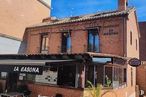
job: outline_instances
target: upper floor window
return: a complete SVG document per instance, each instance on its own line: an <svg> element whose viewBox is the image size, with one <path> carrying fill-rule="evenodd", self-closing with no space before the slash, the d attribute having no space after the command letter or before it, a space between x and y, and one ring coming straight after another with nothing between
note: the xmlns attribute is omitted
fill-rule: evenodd
<svg viewBox="0 0 146 97"><path fill-rule="evenodd" d="M138 48L138 43L136 38L136 51Z"/></svg>
<svg viewBox="0 0 146 97"><path fill-rule="evenodd" d="M62 34L62 41L61 52L63 53L67 53L71 52L71 36L69 32L65 32L63 33Z"/></svg>
<svg viewBox="0 0 146 97"><path fill-rule="evenodd" d="M132 31L130 31L130 43L132 46Z"/></svg>
<svg viewBox="0 0 146 97"><path fill-rule="evenodd" d="M43 53L48 53L48 34L42 34L41 37L41 45L40 52Z"/></svg>
<svg viewBox="0 0 146 97"><path fill-rule="evenodd" d="M97 29L90 29L92 30L88 30L88 52L99 52L99 34Z"/></svg>

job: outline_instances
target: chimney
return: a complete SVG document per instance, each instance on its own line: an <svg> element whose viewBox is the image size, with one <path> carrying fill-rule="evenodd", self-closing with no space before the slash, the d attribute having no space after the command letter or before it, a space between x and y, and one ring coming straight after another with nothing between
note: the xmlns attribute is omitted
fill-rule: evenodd
<svg viewBox="0 0 146 97"><path fill-rule="evenodd" d="M119 11L126 10L128 5L128 0L118 0L118 9Z"/></svg>
<svg viewBox="0 0 146 97"><path fill-rule="evenodd" d="M48 17L46 18L45 18L41 21L44 22L55 22L59 20L55 17Z"/></svg>

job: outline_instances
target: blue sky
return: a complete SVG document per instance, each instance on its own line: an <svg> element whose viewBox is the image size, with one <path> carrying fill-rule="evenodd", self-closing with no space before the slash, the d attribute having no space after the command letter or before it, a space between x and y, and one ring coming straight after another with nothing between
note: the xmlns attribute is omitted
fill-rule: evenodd
<svg viewBox="0 0 146 97"><path fill-rule="evenodd" d="M105 11L118 9L117 8L117 1L119 0L52 0L52 10L51 15L56 17L58 18L62 18L67 17L80 15L94 13L101 11ZM140 21L146 21L146 0L129 0L129 6L135 6L137 10L137 14L139 22Z"/></svg>

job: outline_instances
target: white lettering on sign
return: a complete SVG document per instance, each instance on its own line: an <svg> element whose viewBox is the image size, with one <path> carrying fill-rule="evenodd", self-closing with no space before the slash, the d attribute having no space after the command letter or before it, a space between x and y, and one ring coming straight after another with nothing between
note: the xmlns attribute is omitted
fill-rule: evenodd
<svg viewBox="0 0 146 97"><path fill-rule="evenodd" d="M30 72L31 73L32 72L39 73L39 68L33 67L22 67L21 70L21 72Z"/></svg>
<svg viewBox="0 0 146 97"><path fill-rule="evenodd" d="M19 71L19 67L14 67L14 71Z"/></svg>
<svg viewBox="0 0 146 97"><path fill-rule="evenodd" d="M37 67L16 67L18 66L14 67L14 70L12 71L20 72L33 73L39 73L39 68Z"/></svg>

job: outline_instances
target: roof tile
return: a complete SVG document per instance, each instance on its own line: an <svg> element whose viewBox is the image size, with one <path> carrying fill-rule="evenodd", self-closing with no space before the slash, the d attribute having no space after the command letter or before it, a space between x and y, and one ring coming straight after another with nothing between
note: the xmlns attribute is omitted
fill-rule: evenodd
<svg viewBox="0 0 146 97"><path fill-rule="evenodd" d="M79 16L65 18L56 20L53 22L46 22L34 25L33 25L27 28L33 28L37 27L48 26L62 24L67 23L78 22L82 21L95 19L104 18L115 16L117 16L128 15L132 10L136 10L135 9L134 7L130 8L127 8L127 10L120 11L116 10L118 11L113 11L99 12L94 14L90 14Z"/></svg>

